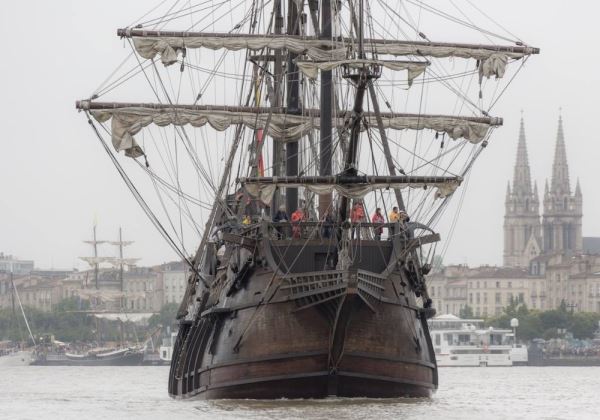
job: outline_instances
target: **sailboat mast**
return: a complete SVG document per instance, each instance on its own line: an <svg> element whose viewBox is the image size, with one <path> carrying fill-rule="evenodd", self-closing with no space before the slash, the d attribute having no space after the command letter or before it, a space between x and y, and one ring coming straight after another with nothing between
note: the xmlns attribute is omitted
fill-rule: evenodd
<svg viewBox="0 0 600 420"><path fill-rule="evenodd" d="M299 105L299 73L298 68L295 62L297 54L290 51L288 54L287 71L287 104L288 112L292 114L296 114L300 112ZM304 1L288 0L288 14L287 31L288 35L300 35L300 12L299 8L303 8ZM298 176L298 141L286 143L286 176ZM287 209L290 214L298 208L298 188L288 188L286 191L286 199Z"/></svg>
<svg viewBox="0 0 600 420"><path fill-rule="evenodd" d="M36 346L36 342L31 330L29 323L25 314L24 309L17 290L14 283L12 270L11 273L11 284L13 292L17 299L22 315L29 333L29 334L34 346Z"/></svg>
<svg viewBox="0 0 600 420"><path fill-rule="evenodd" d="M93 239L94 257L95 259L94 268L95 288L98 289L99 264L97 259L98 257L97 243L96 230L96 224L94 224L93 229Z"/></svg>
<svg viewBox="0 0 600 420"><path fill-rule="evenodd" d="M332 99L333 95L332 86L332 71L321 71L320 106L321 111L320 118L320 175L325 176L332 175ZM331 39L332 34L331 15L331 4L330 0L322 0L321 21L321 38L327 40ZM332 197L331 193L324 194L319 197L319 211L321 218L325 212L331 205Z"/></svg>
<svg viewBox="0 0 600 420"><path fill-rule="evenodd" d="M120 270L119 274L120 284L120 289L122 293L124 288L123 279L124 272L123 257L123 244L122 233L122 229L123 228L119 227L119 252ZM121 301L121 307L123 306Z"/></svg>

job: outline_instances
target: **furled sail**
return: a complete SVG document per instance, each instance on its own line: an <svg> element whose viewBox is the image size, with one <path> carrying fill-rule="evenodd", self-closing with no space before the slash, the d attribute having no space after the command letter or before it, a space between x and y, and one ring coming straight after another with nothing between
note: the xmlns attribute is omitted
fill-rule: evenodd
<svg viewBox="0 0 600 420"><path fill-rule="evenodd" d="M460 185L462 181L462 177L438 176L343 176L315 176L289 177L246 177L237 179L252 196L256 197L266 204L271 203L273 194L278 187L303 187L317 194L328 194L334 191L343 196L354 199L361 199L367 194L376 190L392 188L437 188L436 197L446 197L452 194Z"/></svg>
<svg viewBox="0 0 600 420"><path fill-rule="evenodd" d="M94 265L104 263L111 263L115 259L112 257L78 257L82 260L86 262L91 265Z"/></svg>
<svg viewBox="0 0 600 420"><path fill-rule="evenodd" d="M297 140L312 130L319 129L320 110L305 110L305 114L301 115L286 113L284 108L275 109L251 107L204 106L184 105L101 103L80 100L77 104L79 109L89 110L97 121L103 123L111 120L112 143L117 151L125 151L126 155L135 158L143 155L143 151L133 137L144 127L153 124L160 126L174 125L183 126L188 124L194 127L201 127L207 124L219 131L223 131L235 124L242 124L251 129L267 129L270 136L284 142ZM482 141L488 133L490 127L502 125L502 119L487 117L460 117L436 115L381 113L383 128L398 130L416 130L429 129L446 134L453 139L465 138L474 144ZM364 113L364 123L374 127L377 123L377 116L372 113ZM341 129L347 126L349 119L340 116L334 119L334 126Z"/></svg>
<svg viewBox="0 0 600 420"><path fill-rule="evenodd" d="M408 74L408 85L412 85L413 80L423 73L429 64L428 62L395 61L385 60L351 59L346 60L314 61L297 60L296 64L303 74L312 79L317 79L319 71L330 71L340 66L346 66L354 68L359 68L366 65L374 65L397 71L407 70Z"/></svg>
<svg viewBox="0 0 600 420"><path fill-rule="evenodd" d="M304 36L284 35L221 34L213 33L170 31L157 31L127 28L118 30L118 36L132 38L136 50L143 58L153 59L159 55L163 65L169 65L178 61L178 53L187 48L227 49L235 51L243 49L256 50L265 49L286 49L294 53L304 55L315 61L327 61L344 60L350 58L355 41L349 38L339 38L327 40ZM539 53L539 49L526 46L505 46L469 44L373 39L365 39L364 42L373 53L380 55L433 57L438 58L458 57L478 60L479 64L480 77L503 77L509 59L519 59L529 55Z"/></svg>

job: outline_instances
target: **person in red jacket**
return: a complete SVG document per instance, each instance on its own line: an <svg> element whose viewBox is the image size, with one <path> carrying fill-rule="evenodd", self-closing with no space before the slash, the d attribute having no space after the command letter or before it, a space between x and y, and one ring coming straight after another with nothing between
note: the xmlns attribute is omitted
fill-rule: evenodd
<svg viewBox="0 0 600 420"><path fill-rule="evenodd" d="M293 212L291 216L292 228L292 237L295 239L299 239L301 236L301 226L298 224L301 222L305 219L305 214L302 208L298 208L297 210Z"/></svg>
<svg viewBox="0 0 600 420"><path fill-rule="evenodd" d="M356 225L366 220L365 219L365 212L363 204L360 202L356 202L353 207L351 211L351 222L353 226L352 229L352 236L357 239L360 239L360 230Z"/></svg>
<svg viewBox="0 0 600 420"><path fill-rule="evenodd" d="M383 226L382 226L385 222L384 216L382 215L381 208L377 208L375 212L372 216L371 221L373 223L377 225L374 228L374 234L375 240L381 240L381 236L383 231Z"/></svg>

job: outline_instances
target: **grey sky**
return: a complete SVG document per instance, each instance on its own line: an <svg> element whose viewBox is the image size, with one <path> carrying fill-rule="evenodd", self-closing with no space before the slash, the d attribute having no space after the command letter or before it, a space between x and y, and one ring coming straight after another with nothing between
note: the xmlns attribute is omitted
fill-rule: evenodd
<svg viewBox="0 0 600 420"><path fill-rule="evenodd" d="M119 225L123 225L125 238L137 240L128 255L142 257L142 264L158 263L177 258L142 213L97 142L83 117L74 110L74 101L89 95L114 68L129 50L116 36L116 28L129 24L150 8L155 2L104 0L100 2L80 1L0 2L0 33L4 41L0 74L0 146L0 251L35 260L39 267L69 268L82 265L76 258L90 251L80 242L91 235L92 222L97 214L99 236L115 240ZM598 15L600 6L588 1L504 1L478 0L477 5L525 41L542 49L542 54L531 58L495 109L494 114L506 118L504 127L496 131L491 145L476 163L463 208L445 262L501 264L505 183L512 177L521 108L524 112L532 175L542 193L545 178L550 176L559 110L562 106L567 149L572 184L579 176L584 196L584 236L600 235L600 195L596 194L600 153L596 124L600 91L600 75L596 70L600 62ZM444 224L449 225L452 217L445 217ZM452 33L448 33L445 41L451 41ZM440 0L429 4L446 4Z"/></svg>

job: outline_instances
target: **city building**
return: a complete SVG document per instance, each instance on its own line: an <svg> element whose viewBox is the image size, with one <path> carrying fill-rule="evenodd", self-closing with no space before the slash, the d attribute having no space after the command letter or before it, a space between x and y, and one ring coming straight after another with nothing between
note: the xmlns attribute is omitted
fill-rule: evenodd
<svg viewBox="0 0 600 420"><path fill-rule="evenodd" d="M532 309L545 310L558 308L563 302L573 311L600 312L600 237L582 237L582 191L578 180L573 192L571 188L562 117L559 117L551 179L545 183L542 214L540 216L540 202L536 183L532 181L527 148L524 121L521 120L513 179L508 185L505 202L503 267L484 266L472 268L462 265L444 267L428 277L430 295L438 312L458 315L465 306L469 306L476 317L487 317L501 314L503 309L512 302L522 302Z"/></svg>
<svg viewBox="0 0 600 420"><path fill-rule="evenodd" d="M177 261L175 262L166 263L160 266L160 274L162 278L162 282L164 289L163 302L164 304L171 303L175 303L179 304L183 299L187 285L188 273L188 267L182 262Z"/></svg>
<svg viewBox="0 0 600 420"><path fill-rule="evenodd" d="M15 257L11 255L6 255L0 251L0 272L5 271L3 272L12 273L15 275L22 275L29 274L34 268L34 261L30 260L20 260Z"/></svg>

